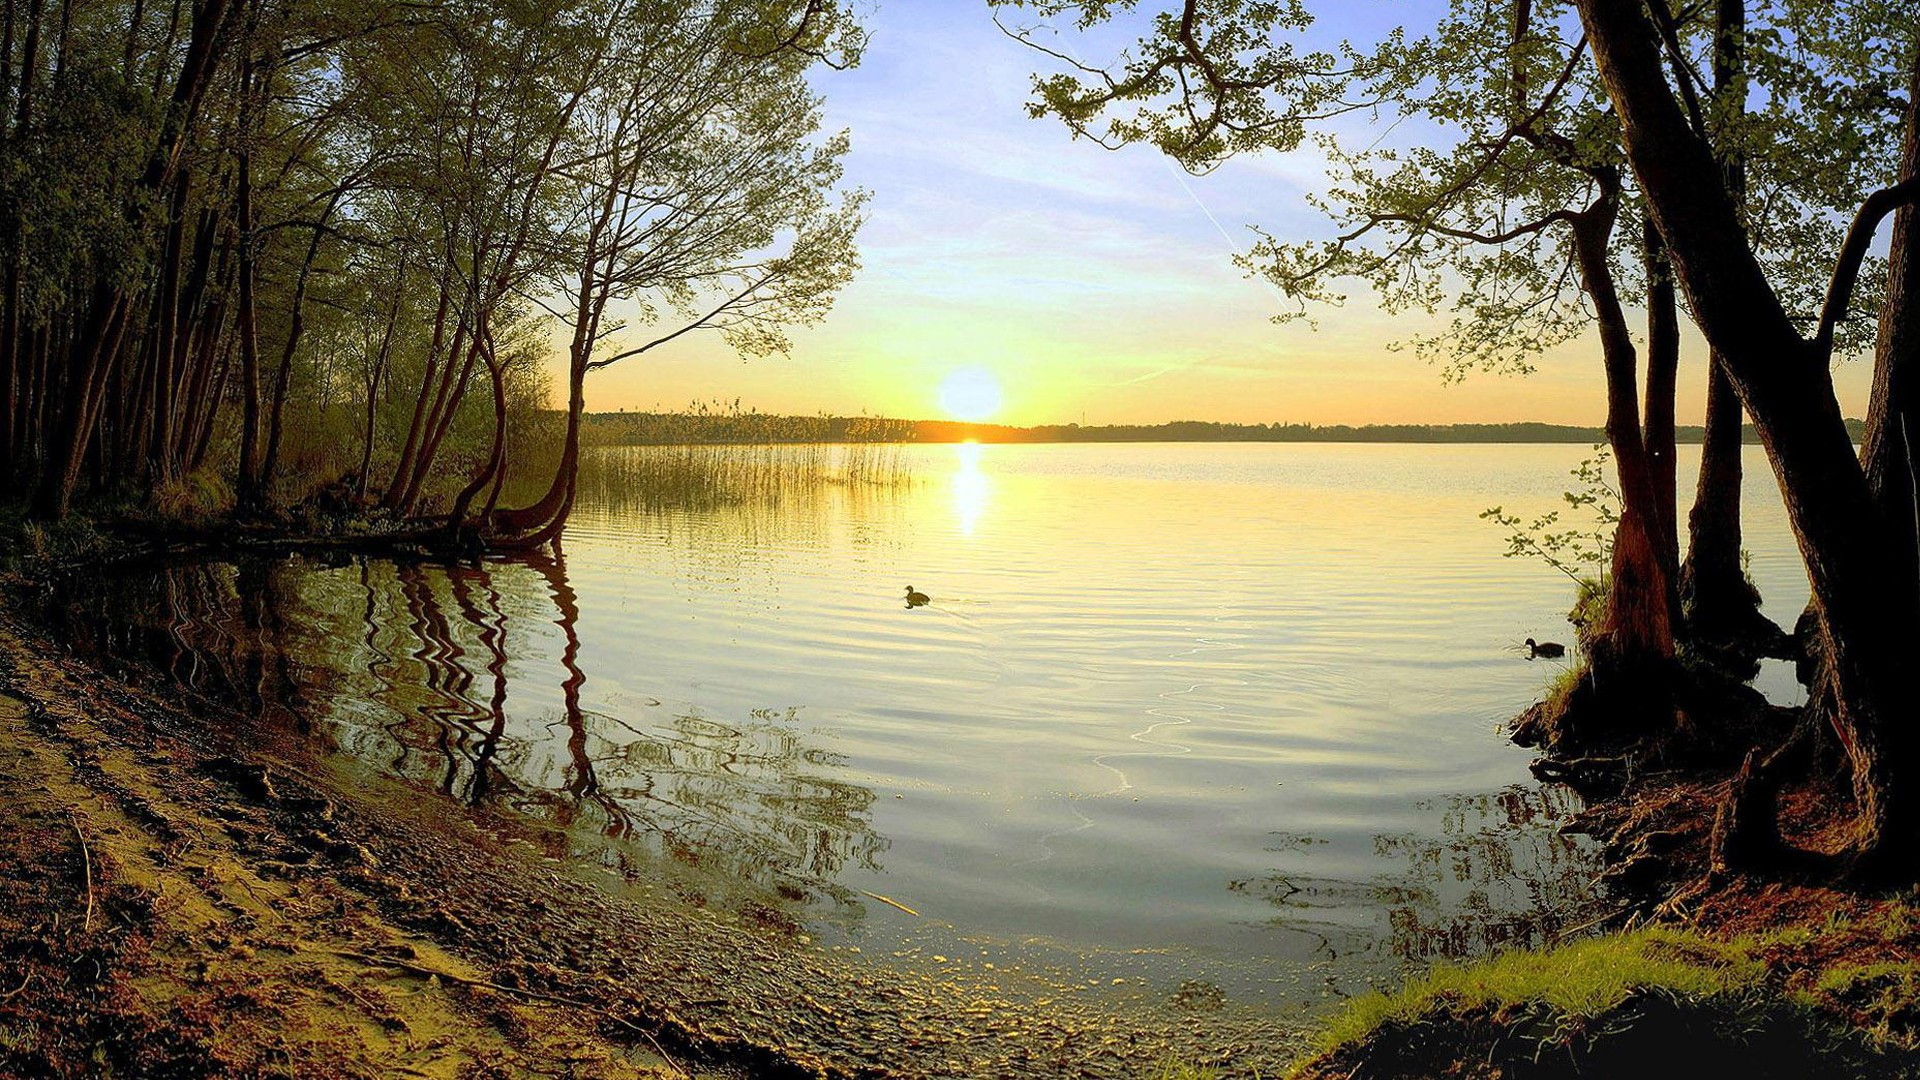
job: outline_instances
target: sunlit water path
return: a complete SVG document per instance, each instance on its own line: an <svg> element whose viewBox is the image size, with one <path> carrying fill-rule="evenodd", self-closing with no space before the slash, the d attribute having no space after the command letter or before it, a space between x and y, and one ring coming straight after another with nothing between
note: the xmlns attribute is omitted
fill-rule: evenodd
<svg viewBox="0 0 1920 1080"><path fill-rule="evenodd" d="M1556 830L1576 807L1565 792L1535 784L1500 729L1558 670L1518 655L1522 638L1568 640L1569 583L1541 565L1501 558L1502 535L1477 514L1495 503L1526 515L1553 508L1584 448L1567 446L1079 445L910 447L858 462L869 480L836 482L846 450L602 450L590 462L564 556L453 567L372 560L205 562L77 583L64 603L76 641L104 659L158 666L165 676L433 791L566 829L565 849L639 885L669 878L680 896L742 905L804 926L811 947L858 950L891 963L1017 967L1162 996L1191 979L1241 1002L1300 1001L1394 977L1409 965L1550 938L1593 914L1591 854ZM1749 456L1748 543L1769 613L1789 626L1807 593L1764 462ZM1769 671L1768 691L1791 699L1791 680ZM904 605L908 584L932 595L927 607Z"/></svg>

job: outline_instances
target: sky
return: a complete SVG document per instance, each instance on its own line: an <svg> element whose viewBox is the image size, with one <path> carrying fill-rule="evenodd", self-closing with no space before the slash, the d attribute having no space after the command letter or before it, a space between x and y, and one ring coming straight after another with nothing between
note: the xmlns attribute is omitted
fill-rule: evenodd
<svg viewBox="0 0 1920 1080"><path fill-rule="evenodd" d="M1440 423L1532 421L1598 425L1605 411L1597 343L1589 339L1547 356L1529 377L1474 375L1448 386L1438 369L1389 345L1433 329L1433 323L1386 315L1361 288L1341 308L1316 311L1314 322L1272 323L1284 304L1269 285L1246 277L1232 261L1252 243L1251 225L1292 241L1326 235L1328 223L1305 199L1324 184L1323 166L1313 152L1236 158L1206 177L1189 177L1149 147L1112 152L1072 137L1056 119L1030 119L1031 76L1054 62L1002 34L983 0L881 0L866 13L872 41L858 68L819 77L828 129L851 132L846 184L871 191L870 216L860 235L863 268L819 326L798 330L786 358L741 360L715 336L695 337L589 376L586 400L591 411L677 409L694 402L735 402L764 412L981 419L1010 423L1154 423L1184 419L1253 423ZM1433 0L1331 5L1324 33L1367 38L1403 21L1417 29L1433 17ZM1698 422L1703 400L1705 344L1690 335L1682 351L1680 422ZM1849 416L1864 414L1871 364L1853 360L1835 369L1842 404ZM1100 42L1071 42L1082 60L1101 61ZM1349 136L1368 137L1372 117L1350 120Z"/></svg>

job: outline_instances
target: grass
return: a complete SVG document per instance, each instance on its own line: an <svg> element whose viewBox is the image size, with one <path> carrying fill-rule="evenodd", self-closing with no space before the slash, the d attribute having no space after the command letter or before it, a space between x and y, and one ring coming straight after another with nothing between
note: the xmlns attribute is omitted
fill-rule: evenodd
<svg viewBox="0 0 1920 1080"><path fill-rule="evenodd" d="M790 499L817 497L830 490L883 491L910 488L913 479L899 443L771 443L724 445L642 445L611 449L584 461L580 481L582 500L608 507L633 504L646 508L708 509L731 506L777 506Z"/></svg>
<svg viewBox="0 0 1920 1080"><path fill-rule="evenodd" d="M1846 994L1865 984L1880 983L1905 989L1905 998L1911 1000L1920 988L1920 966L1913 963L1896 961L1856 965L1844 965L1830 969L1822 973L1816 985L1817 990L1826 994Z"/></svg>
<svg viewBox="0 0 1920 1080"><path fill-rule="evenodd" d="M1608 600L1610 583L1606 578L1589 576L1578 579L1575 602L1568 615L1568 621L1576 627L1583 637L1604 622Z"/></svg>
<svg viewBox="0 0 1920 1080"><path fill-rule="evenodd" d="M188 476L157 485L151 494L148 508L150 516L160 521L206 528L230 515L234 504L234 496L231 486L222 475L211 469L202 469Z"/></svg>
<svg viewBox="0 0 1920 1080"><path fill-rule="evenodd" d="M1756 989L1765 977L1765 967L1743 944L1720 942L1684 931L1654 928L1578 942L1546 951L1513 951L1473 965L1439 965L1392 994L1375 993L1356 998L1331 1019L1321 1035L1323 1051L1360 1041L1390 1022L1412 1023L1437 1012L1540 1003L1569 1018L1595 1018L1616 1007L1641 990L1660 990L1693 998Z"/></svg>
<svg viewBox="0 0 1920 1080"><path fill-rule="evenodd" d="M28 518L23 505L9 504L0 508L0 574L34 576L51 568L82 564L100 559L113 548L113 541L98 530L93 516L82 513L73 514L58 522L44 523Z"/></svg>
<svg viewBox="0 0 1920 1080"><path fill-rule="evenodd" d="M1584 677L1587 669L1583 666L1570 665L1562 668L1549 679L1543 694L1543 700L1558 707L1564 707Z"/></svg>
<svg viewBox="0 0 1920 1080"><path fill-rule="evenodd" d="M1560 1038L1612 1040L1595 1053L1645 1052L1684 1029L1707 1038L1704 1052L1738 1052L1775 1066L1801 1055L1834 1054L1832 1076L1893 1075L1920 1063L1920 913L1912 899L1881 898L1864 907L1807 912L1767 928L1723 939L1684 929L1652 926L1540 950L1517 950L1467 965L1439 965L1395 991L1354 998L1324 1022L1312 1058L1295 1065L1294 1076L1332 1076L1361 1059L1405 1064L1405 1054L1492 1053L1506 1039ZM1677 1016L1699 1018L1674 1026Z"/></svg>
<svg viewBox="0 0 1920 1080"><path fill-rule="evenodd" d="M696 402L677 412L617 413L587 414L582 431L583 445L765 445L803 443L894 443L915 441L915 424L906 421L871 417L773 415L742 408L738 402Z"/></svg>

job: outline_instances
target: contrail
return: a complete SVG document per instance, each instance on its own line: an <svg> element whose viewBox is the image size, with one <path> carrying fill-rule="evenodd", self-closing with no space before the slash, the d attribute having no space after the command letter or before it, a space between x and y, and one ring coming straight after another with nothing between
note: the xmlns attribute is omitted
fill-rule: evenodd
<svg viewBox="0 0 1920 1080"><path fill-rule="evenodd" d="M1198 196L1188 183L1183 171L1168 157L1163 154L1162 161L1182 188L1199 208L1220 234L1234 256L1239 259L1244 253L1239 248L1236 242L1213 213Z"/></svg>
<svg viewBox="0 0 1920 1080"><path fill-rule="evenodd" d="M1221 235L1233 257L1238 260L1246 255L1234 238L1189 184L1184 172L1169 158L1163 155L1162 160L1177 182ZM1274 284L1263 276L1255 274L1260 283L1284 304L1286 297Z"/></svg>

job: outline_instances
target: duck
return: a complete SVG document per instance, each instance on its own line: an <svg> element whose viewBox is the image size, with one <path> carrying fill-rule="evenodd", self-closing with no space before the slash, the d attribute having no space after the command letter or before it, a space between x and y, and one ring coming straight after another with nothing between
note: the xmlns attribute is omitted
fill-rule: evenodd
<svg viewBox="0 0 1920 1080"><path fill-rule="evenodd" d="M1536 642L1533 638L1527 638L1524 643L1528 650L1528 659L1543 658L1555 659L1564 657L1566 650L1563 644L1552 642Z"/></svg>
<svg viewBox="0 0 1920 1080"><path fill-rule="evenodd" d="M930 602L930 597L926 594L917 591L909 584L906 588L905 600L908 607L916 607L925 605Z"/></svg>

